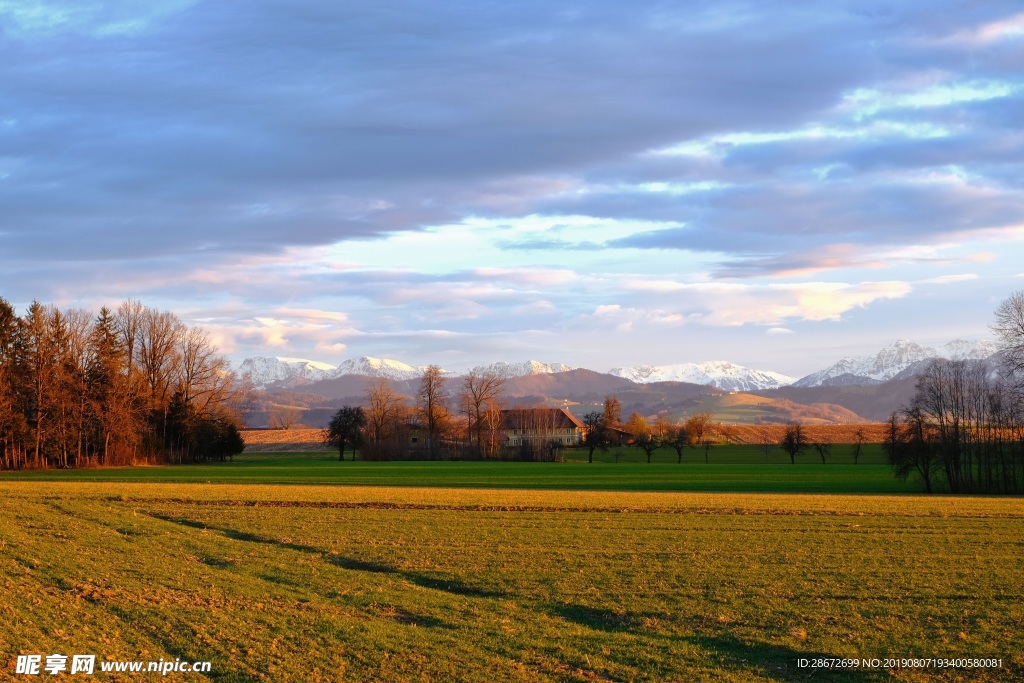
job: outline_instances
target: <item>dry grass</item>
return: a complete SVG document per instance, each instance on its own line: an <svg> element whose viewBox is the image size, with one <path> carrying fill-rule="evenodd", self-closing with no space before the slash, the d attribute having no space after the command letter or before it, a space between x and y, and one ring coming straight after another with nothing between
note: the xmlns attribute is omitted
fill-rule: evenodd
<svg viewBox="0 0 1024 683"><path fill-rule="evenodd" d="M245 452L306 452L331 450L328 446L323 444L323 429L298 428L290 429L242 430L241 435L246 445Z"/></svg>
<svg viewBox="0 0 1024 683"><path fill-rule="evenodd" d="M818 425L804 425L803 429L807 439L812 442L843 443L854 443L856 438L855 434L859 430L863 433L866 443L880 443L884 441L886 426L883 422L866 424ZM778 443L783 438L787 425L726 425L725 429L731 443L743 444Z"/></svg>
<svg viewBox="0 0 1024 683"><path fill-rule="evenodd" d="M243 430L241 434L246 444L246 452L304 452L330 450L322 442L323 431L319 429L285 429L281 430ZM854 443L855 432L859 430L864 434L866 443L880 443L884 440L886 424L809 425L804 427L808 440L832 443ZM743 444L760 444L767 440L776 444L781 440L786 429L786 425L724 425L730 443Z"/></svg>
<svg viewBox="0 0 1024 683"><path fill-rule="evenodd" d="M16 653L92 652L104 659L212 660L211 680L238 683L270 681L700 681L1005 681L1024 677L1020 548L1024 511L1015 499L930 497L578 492L352 487L26 482L0 484L0 586L0 614L6 626L0 634L8 674ZM798 657L1002 657L1002 669L800 670Z"/></svg>

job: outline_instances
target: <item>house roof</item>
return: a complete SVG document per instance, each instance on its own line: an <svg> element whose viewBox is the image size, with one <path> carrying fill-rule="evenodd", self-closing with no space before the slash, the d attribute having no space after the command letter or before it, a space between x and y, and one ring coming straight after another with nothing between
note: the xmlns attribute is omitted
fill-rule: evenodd
<svg viewBox="0 0 1024 683"><path fill-rule="evenodd" d="M535 429L553 429L576 428L585 431L585 425L567 410L562 408L516 408L502 410L501 429L516 429L520 428Z"/></svg>

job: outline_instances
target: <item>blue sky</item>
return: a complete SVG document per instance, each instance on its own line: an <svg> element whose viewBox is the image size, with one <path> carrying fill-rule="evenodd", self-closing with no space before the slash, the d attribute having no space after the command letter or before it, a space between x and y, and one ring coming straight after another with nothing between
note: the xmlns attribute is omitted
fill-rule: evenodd
<svg viewBox="0 0 1024 683"><path fill-rule="evenodd" d="M1024 8L1017 2L693 2L351 3L254 0L243 2L0 2L0 295L23 309L32 299L93 309L132 297L207 327L228 356L284 355L336 362L364 354L457 368L499 359L561 362L604 370L614 366L723 359L795 375L810 373L846 354L870 352L899 337L939 344L955 337L984 338L994 306L1024 283Z"/></svg>

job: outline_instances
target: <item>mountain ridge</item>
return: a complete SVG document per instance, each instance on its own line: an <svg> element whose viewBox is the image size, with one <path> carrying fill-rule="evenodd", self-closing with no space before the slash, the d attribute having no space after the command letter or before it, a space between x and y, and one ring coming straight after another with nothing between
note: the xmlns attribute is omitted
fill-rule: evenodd
<svg viewBox="0 0 1024 683"><path fill-rule="evenodd" d="M911 368L923 368L924 362L936 358L956 360L981 360L989 357L998 351L995 343L987 340L972 342L961 339L955 339L939 347L924 346L905 339L900 339L883 348L874 355L847 356L826 368L796 380L791 386L802 388L821 386L846 386L875 384L893 379Z"/></svg>
<svg viewBox="0 0 1024 683"><path fill-rule="evenodd" d="M472 368L475 372L496 372L510 378L555 375L580 370L617 377L639 385L664 382L677 382L715 387L725 391L763 391L791 386L797 388L872 385L919 372L931 358L966 359L986 359L996 352L996 344L990 340L974 341L955 339L937 348L900 338L872 355L848 356L819 371L797 378L769 370L754 369L724 360L656 365L640 365L614 368L604 373L561 363L546 363L535 360L519 362L498 361ZM248 377L252 386L261 389L287 389L348 377L382 378L404 382L417 380L428 366L414 366L398 360L367 356L346 360L338 365L303 358L262 356L244 359L238 373ZM443 370L449 378L466 374Z"/></svg>

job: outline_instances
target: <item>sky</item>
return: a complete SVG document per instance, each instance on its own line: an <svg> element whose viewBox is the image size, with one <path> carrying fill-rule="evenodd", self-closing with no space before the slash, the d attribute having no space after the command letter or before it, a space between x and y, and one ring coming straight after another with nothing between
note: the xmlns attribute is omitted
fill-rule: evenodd
<svg viewBox="0 0 1024 683"><path fill-rule="evenodd" d="M1017 1L683 2L334 2L303 0L0 1L0 295L22 312L32 300L95 311L132 297L203 327L232 361L259 355L308 358L331 363L366 355L457 369L498 360L537 360L593 368L722 360L802 377L846 355L871 353L900 337L930 344L988 337L993 308L1024 284L1024 9Z"/></svg>

